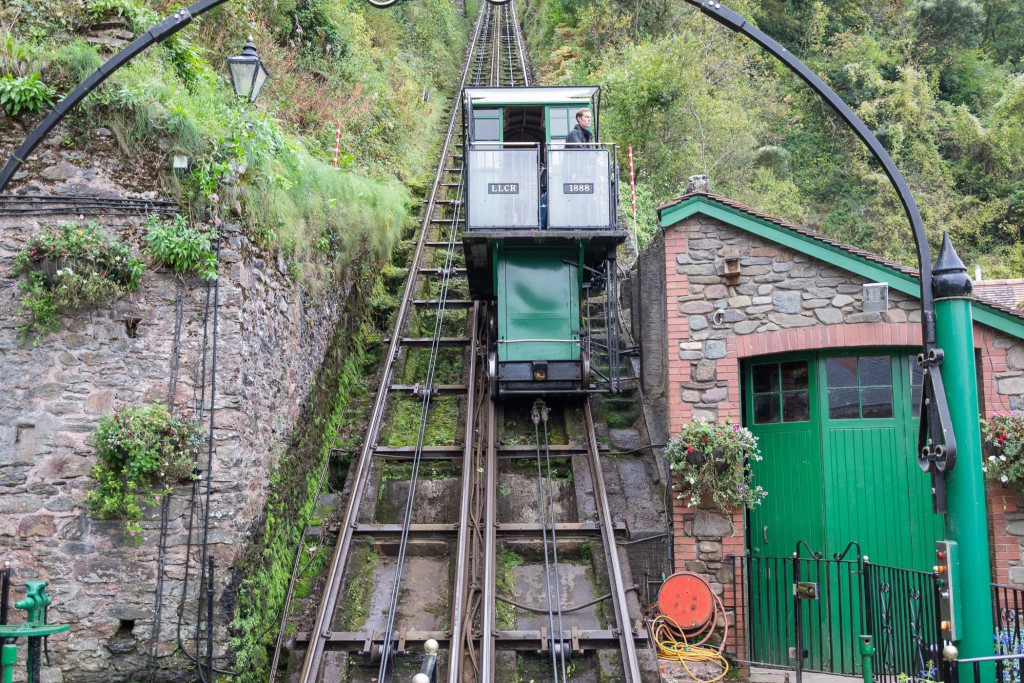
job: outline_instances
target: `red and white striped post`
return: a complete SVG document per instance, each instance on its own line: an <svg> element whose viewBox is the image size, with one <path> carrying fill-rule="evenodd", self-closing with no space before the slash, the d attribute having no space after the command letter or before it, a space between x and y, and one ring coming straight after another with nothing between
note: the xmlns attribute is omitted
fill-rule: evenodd
<svg viewBox="0 0 1024 683"><path fill-rule="evenodd" d="M338 164L340 145L341 123L340 120L337 125L336 136L336 148L335 148L333 164L334 168L337 168Z"/></svg>
<svg viewBox="0 0 1024 683"><path fill-rule="evenodd" d="M637 229L637 215L635 189L635 181L632 146L628 146L628 151L631 195L633 219L633 232L634 250L639 255Z"/></svg>

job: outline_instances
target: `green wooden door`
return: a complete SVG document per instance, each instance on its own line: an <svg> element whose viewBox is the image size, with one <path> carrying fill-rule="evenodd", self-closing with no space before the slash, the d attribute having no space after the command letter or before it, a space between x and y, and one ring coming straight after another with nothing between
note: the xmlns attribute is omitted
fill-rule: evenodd
<svg viewBox="0 0 1024 683"><path fill-rule="evenodd" d="M748 513L748 543L752 558L750 585L751 646L755 659L774 664L792 664L786 649L795 644L792 617L792 573L770 558L789 558L801 540L828 559L855 540L874 563L924 570L930 567L934 543L942 534L942 517L932 513L929 480L919 469L916 461L917 409L920 393L920 375L906 352L885 349L843 354L818 353L753 361L745 371L745 424L758 437L763 459L752 464L753 481L769 491L762 505ZM802 602L804 647L810 653L804 664L808 669L852 672L857 667L856 638L860 616L858 604L847 599L854 587L850 566L809 563L802 579L820 582L820 600ZM776 634L766 632L759 622L788 622Z"/></svg>
<svg viewBox="0 0 1024 683"><path fill-rule="evenodd" d="M926 570L931 566L934 541L942 537L942 517L932 513L929 478L920 471L916 462L917 406L920 389L920 373L907 352L885 349L843 354L811 354L754 361L745 371L745 409L747 426L759 439L763 460L752 464L753 480L769 492L763 504L748 515L748 546L753 555L789 556L797 541L804 540L814 549L829 554L843 550L850 541L857 541L874 563Z"/></svg>
<svg viewBox="0 0 1024 683"><path fill-rule="evenodd" d="M822 358L819 363L827 388L819 395L822 424L826 533L830 552L838 551L850 541L857 541L863 553L875 563L926 571L933 563L934 541L942 537L942 518L931 511L930 479L919 469L915 456L917 425L912 404L912 373L907 355L886 350Z"/></svg>
<svg viewBox="0 0 1024 683"><path fill-rule="evenodd" d="M755 483L764 487L768 494L760 506L751 511L749 517L749 547L753 555L787 557L793 552L796 540L805 540L814 547L822 547L825 542L824 503L822 485L822 464L818 430L819 403L811 398L817 395L817 378L813 355L754 364L746 374L747 426L758 439L764 459L752 465Z"/></svg>

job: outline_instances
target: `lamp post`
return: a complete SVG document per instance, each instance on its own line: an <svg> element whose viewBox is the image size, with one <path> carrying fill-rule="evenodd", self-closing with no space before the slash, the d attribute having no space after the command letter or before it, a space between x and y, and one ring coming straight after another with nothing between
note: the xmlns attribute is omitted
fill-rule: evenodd
<svg viewBox="0 0 1024 683"><path fill-rule="evenodd" d="M251 103L255 103L269 76L269 72L258 55L251 35L250 35L240 54L227 59L227 65L236 96L247 99Z"/></svg>
<svg viewBox="0 0 1024 683"><path fill-rule="evenodd" d="M41 123L29 134L0 171L0 194L2 194L19 166L74 107L115 72L143 51L155 44L159 43L184 28L195 18L223 4L226 0L199 0L186 8L180 8L168 17L156 24L110 59L104 63L55 106ZM232 81L238 93L240 81L235 79L232 59L244 70L254 65L248 90L243 91L250 102L254 102L269 75L258 56L250 37L241 55L229 59L229 68L232 72Z"/></svg>

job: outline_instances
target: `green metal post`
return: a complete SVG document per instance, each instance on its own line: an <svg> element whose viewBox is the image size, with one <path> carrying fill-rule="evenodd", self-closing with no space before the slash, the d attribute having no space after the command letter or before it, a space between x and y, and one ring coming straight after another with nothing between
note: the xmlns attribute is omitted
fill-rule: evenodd
<svg viewBox="0 0 1024 683"><path fill-rule="evenodd" d="M936 263L934 285L937 346L944 351L943 378L958 452L955 467L946 473L947 513L944 524L947 539L957 542L959 553L959 580L951 588L959 593L961 610L957 645L961 658L992 656L994 631L990 581L991 574L986 505L979 423L980 418L971 308L971 283L946 234ZM994 674L990 663L982 667L982 680L991 680Z"/></svg>
<svg viewBox="0 0 1024 683"><path fill-rule="evenodd" d="M4 643L2 649L2 656L0 656L0 663L2 663L2 675L3 673L2 683L13 683L14 668L17 661L17 649L15 644L11 643Z"/></svg>
<svg viewBox="0 0 1024 683"><path fill-rule="evenodd" d="M874 638L870 635L860 635L860 653L862 657L862 674L864 683L874 683L873 679L872 658L875 653L875 649L872 642Z"/></svg>

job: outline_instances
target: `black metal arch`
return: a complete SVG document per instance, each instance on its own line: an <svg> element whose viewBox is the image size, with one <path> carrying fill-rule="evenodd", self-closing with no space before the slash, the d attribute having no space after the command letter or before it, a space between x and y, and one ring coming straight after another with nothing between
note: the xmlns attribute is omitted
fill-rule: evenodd
<svg viewBox="0 0 1024 683"><path fill-rule="evenodd" d="M918 448L918 456L922 469L931 474L933 479L933 501L936 513L946 513L944 473L955 466L957 449L940 372L942 351L936 347L936 334L931 256L923 222L917 205L903 176L880 142L849 107L822 79L779 43L749 23L741 16L715 0L685 0L706 15L728 28L749 38L784 64L803 81L851 127L881 166L897 193L911 226L917 251L921 285L923 354L918 358L924 371L924 396L930 398L930 404L922 406Z"/></svg>
<svg viewBox="0 0 1024 683"><path fill-rule="evenodd" d="M36 148L66 115L73 108L111 75L140 53L153 45L163 41L186 26L196 17L222 4L228 0L200 0L188 7L179 9L169 17L156 24L112 58L105 62L53 108L47 116L27 137L7 162L0 174L0 193L2 193L19 166Z"/></svg>

